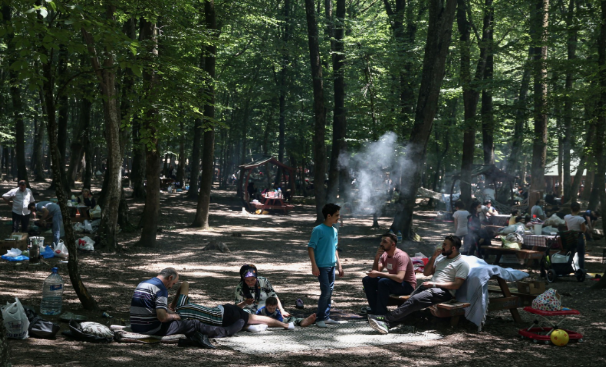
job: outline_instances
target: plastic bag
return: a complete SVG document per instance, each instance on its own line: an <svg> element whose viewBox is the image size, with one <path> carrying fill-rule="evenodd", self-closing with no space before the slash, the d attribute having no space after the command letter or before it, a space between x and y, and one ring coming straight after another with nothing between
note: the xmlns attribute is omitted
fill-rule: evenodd
<svg viewBox="0 0 606 367"><path fill-rule="evenodd" d="M51 247L47 245L43 251L41 251L40 255L45 259L51 258L55 256L55 254Z"/></svg>
<svg viewBox="0 0 606 367"><path fill-rule="evenodd" d="M87 236L85 236L75 241L76 242L77 248L81 250L90 251L94 251L94 243L96 242Z"/></svg>
<svg viewBox="0 0 606 367"><path fill-rule="evenodd" d="M84 227L82 223L75 223L74 222L73 227L74 232L83 232L85 231Z"/></svg>
<svg viewBox="0 0 606 367"><path fill-rule="evenodd" d="M5 256L10 257L17 257L21 255L22 253L22 251L20 249L16 248L12 248L9 250L7 250L7 252L5 255Z"/></svg>
<svg viewBox="0 0 606 367"><path fill-rule="evenodd" d="M23 307L18 298L15 298L15 302L11 304L7 302L6 306L2 307L2 312L3 322L6 329L6 334L7 338L18 339L24 339L28 338L29 321Z"/></svg>
<svg viewBox="0 0 606 367"><path fill-rule="evenodd" d="M89 214L90 218L100 218L101 216L101 211L102 211L99 205L96 205L94 208L89 210Z"/></svg>
<svg viewBox="0 0 606 367"><path fill-rule="evenodd" d="M86 220L83 223L83 227L84 231L88 233L92 233L93 231L92 225L90 221Z"/></svg>
<svg viewBox="0 0 606 367"><path fill-rule="evenodd" d="M58 244L56 246L54 250L56 258L57 257L61 257L59 258L67 259L68 257L68 250L66 246L65 245L63 240L60 240Z"/></svg>

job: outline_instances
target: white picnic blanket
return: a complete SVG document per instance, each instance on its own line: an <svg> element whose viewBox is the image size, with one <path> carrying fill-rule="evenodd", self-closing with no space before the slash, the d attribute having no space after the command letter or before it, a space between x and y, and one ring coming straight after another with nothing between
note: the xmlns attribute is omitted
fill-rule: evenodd
<svg viewBox="0 0 606 367"><path fill-rule="evenodd" d="M430 340L435 340L443 338L441 334L431 331L409 333L399 328L391 329L388 335L382 335L370 327L367 321L350 321L344 324L330 325L328 329L319 328L314 325L304 328L298 327L292 331L275 328L270 328L260 333L239 332L234 337L214 339L217 344L248 354L286 353L312 350L358 348L364 348L370 346L378 346L392 344L409 343Z"/></svg>
<svg viewBox="0 0 606 367"><path fill-rule="evenodd" d="M480 330L485 320L488 309L489 300L488 289L488 282L492 276L498 276L506 281L510 282L520 280L529 277L527 273L510 268L505 268L495 265L488 265L485 261L474 256L466 256L462 255L470 265L471 270L467 279L456 293L456 299L460 302L470 303L470 307L465 308L465 318L477 325Z"/></svg>

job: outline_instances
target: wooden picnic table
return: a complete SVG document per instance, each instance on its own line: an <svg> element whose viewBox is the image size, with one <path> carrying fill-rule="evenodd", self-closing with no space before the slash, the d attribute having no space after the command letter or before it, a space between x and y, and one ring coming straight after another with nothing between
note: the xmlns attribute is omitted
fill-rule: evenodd
<svg viewBox="0 0 606 367"><path fill-rule="evenodd" d="M284 212L284 214L288 214L290 210L294 209L294 205L285 204L283 196L277 197L274 195L263 195L264 201L259 203L251 203L256 209L267 210L280 210Z"/></svg>
<svg viewBox="0 0 606 367"><path fill-rule="evenodd" d="M496 297L490 298L490 302L488 307L488 311L495 311L508 309L512 315L515 322L522 322L521 318L517 308L526 306L528 302L527 297L522 297L519 295L514 295L510 290L506 281L498 276L494 276L490 279L496 279L498 283L498 287L489 287L490 292L502 293L502 297ZM470 306L470 303L457 302L456 299L446 302L437 304L429 307L433 316L442 318L451 317L451 326L455 326L459 320L465 313L464 309ZM411 296L399 296L391 295L388 305L400 305L406 301Z"/></svg>

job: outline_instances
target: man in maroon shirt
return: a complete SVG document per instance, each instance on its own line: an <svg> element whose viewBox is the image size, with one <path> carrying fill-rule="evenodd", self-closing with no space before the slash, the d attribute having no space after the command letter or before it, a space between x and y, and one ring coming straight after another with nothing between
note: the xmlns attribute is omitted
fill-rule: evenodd
<svg viewBox="0 0 606 367"><path fill-rule="evenodd" d="M389 233L383 235L373 263L373 268L363 280L364 288L370 309L366 313L377 315L384 315L388 312L387 305L390 294L405 295L411 294L416 287L416 278L412 262L407 253L397 248L397 237L393 234ZM387 273L382 271L386 269Z"/></svg>

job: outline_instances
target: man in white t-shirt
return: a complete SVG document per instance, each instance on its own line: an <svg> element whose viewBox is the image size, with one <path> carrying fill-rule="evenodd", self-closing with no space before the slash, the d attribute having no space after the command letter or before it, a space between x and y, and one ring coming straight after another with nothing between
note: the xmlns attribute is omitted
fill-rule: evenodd
<svg viewBox="0 0 606 367"><path fill-rule="evenodd" d="M465 211L462 201L456 201L455 206L456 211L453 214L454 223L455 235L461 238L468 234L467 225L467 220L470 214L466 209Z"/></svg>
<svg viewBox="0 0 606 367"><path fill-rule="evenodd" d="M381 334L388 334L390 328L395 326L400 323L411 313L436 304L448 301L454 297L456 290L460 288L469 275L470 267L468 263L463 259L459 252L461 245L461 240L456 236L447 236L444 241L441 249L437 248L428 263L424 269L424 276L434 275L430 281L424 282L415 292L411 297L394 311L388 313L384 316L369 315L369 325Z"/></svg>
<svg viewBox="0 0 606 367"><path fill-rule="evenodd" d="M21 223L21 228L22 232L27 232L30 218L30 211L28 208L28 204L35 202L32 191L27 187L25 179L18 182L18 188L13 189L2 195L2 199L12 208L12 219L13 225L12 232L19 232L19 226Z"/></svg>

